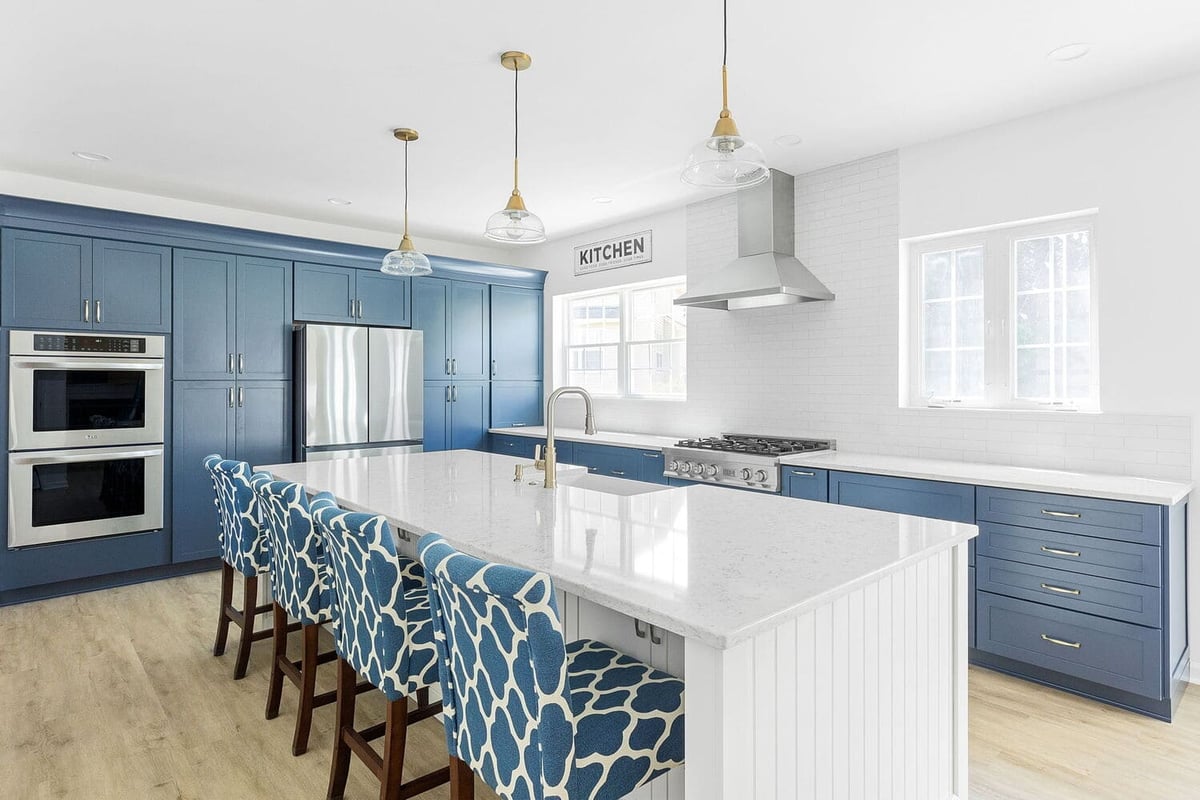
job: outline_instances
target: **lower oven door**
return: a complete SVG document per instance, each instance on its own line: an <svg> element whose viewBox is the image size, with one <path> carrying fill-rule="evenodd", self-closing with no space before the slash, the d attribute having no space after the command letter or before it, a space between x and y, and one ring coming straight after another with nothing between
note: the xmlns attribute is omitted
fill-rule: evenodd
<svg viewBox="0 0 1200 800"><path fill-rule="evenodd" d="M12 548L158 529L163 526L163 445L145 445L137 447L101 448L9 453L8 548Z"/></svg>

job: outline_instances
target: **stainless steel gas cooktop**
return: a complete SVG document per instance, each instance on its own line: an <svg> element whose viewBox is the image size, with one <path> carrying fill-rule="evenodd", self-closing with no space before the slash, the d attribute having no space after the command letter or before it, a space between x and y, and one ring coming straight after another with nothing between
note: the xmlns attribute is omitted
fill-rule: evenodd
<svg viewBox="0 0 1200 800"><path fill-rule="evenodd" d="M786 455L835 449L837 443L833 440L799 439L738 434L723 434L718 437L687 439L679 441L675 447L664 448L664 475L670 478L712 483L778 493L781 487L779 458Z"/></svg>

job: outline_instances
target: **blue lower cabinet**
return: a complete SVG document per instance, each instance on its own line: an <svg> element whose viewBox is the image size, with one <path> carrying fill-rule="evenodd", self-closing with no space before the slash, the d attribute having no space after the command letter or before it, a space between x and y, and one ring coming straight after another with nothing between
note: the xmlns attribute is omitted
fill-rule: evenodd
<svg viewBox="0 0 1200 800"><path fill-rule="evenodd" d="M1152 586L1160 586L1163 578L1162 549L1158 547L1087 536L986 522L980 521L976 552L979 556L1000 559Z"/></svg>
<svg viewBox="0 0 1200 800"><path fill-rule="evenodd" d="M449 449L450 387L450 383L442 381L424 381L424 418L423 449L426 453Z"/></svg>
<svg viewBox="0 0 1200 800"><path fill-rule="evenodd" d="M828 501L839 504L952 521L975 523L975 487L970 485L887 476L840 472L829 472Z"/></svg>
<svg viewBox="0 0 1200 800"><path fill-rule="evenodd" d="M783 482L782 491L785 496L794 498L825 502L829 500L829 472L824 470L805 467L783 466L782 471Z"/></svg>
<svg viewBox="0 0 1200 800"><path fill-rule="evenodd" d="M539 381L522 382L518 381L491 381L491 427L496 428L541 426L543 421L543 384Z"/></svg>
<svg viewBox="0 0 1200 800"><path fill-rule="evenodd" d="M615 477L637 480L642 474L642 451L633 449L606 445L596 445L588 443L576 442L574 446L574 464L587 467L589 472Z"/></svg>
<svg viewBox="0 0 1200 800"><path fill-rule="evenodd" d="M639 466L637 479L646 482L667 485L667 479L664 475L664 459L662 451L658 450L638 450Z"/></svg>
<svg viewBox="0 0 1200 800"><path fill-rule="evenodd" d="M426 381L424 388L424 452L454 449L489 450L490 386L487 382L464 382Z"/></svg>
<svg viewBox="0 0 1200 800"><path fill-rule="evenodd" d="M976 504L978 520L1152 545L1160 545L1165 524L1163 507L1149 504L988 487L978 487Z"/></svg>
<svg viewBox="0 0 1200 800"><path fill-rule="evenodd" d="M172 562L178 563L216 556L220 553L218 534L219 528L212 482L201 461L205 456L214 452L226 457L236 456L236 387L232 381L178 381L172 386L172 485L173 501L171 535Z"/></svg>
<svg viewBox="0 0 1200 800"><path fill-rule="evenodd" d="M491 434L491 449L493 453L531 459L534 457L535 448L542 440L532 437L497 434Z"/></svg>

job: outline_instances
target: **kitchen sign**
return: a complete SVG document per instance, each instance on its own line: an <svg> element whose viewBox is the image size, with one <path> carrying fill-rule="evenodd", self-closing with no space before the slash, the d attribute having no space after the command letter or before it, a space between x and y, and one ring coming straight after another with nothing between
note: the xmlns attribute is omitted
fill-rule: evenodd
<svg viewBox="0 0 1200 800"><path fill-rule="evenodd" d="M574 275L579 276L601 271L645 263L652 261L652 231L644 231L630 235L581 246L574 249Z"/></svg>

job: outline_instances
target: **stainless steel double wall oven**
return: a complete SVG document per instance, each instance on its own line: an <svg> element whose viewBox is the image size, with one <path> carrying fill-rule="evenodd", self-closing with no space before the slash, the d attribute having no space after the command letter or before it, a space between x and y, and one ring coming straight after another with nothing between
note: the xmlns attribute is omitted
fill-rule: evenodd
<svg viewBox="0 0 1200 800"><path fill-rule="evenodd" d="M10 331L9 365L8 548L158 529L163 526L164 482L165 336L23 331Z"/></svg>

